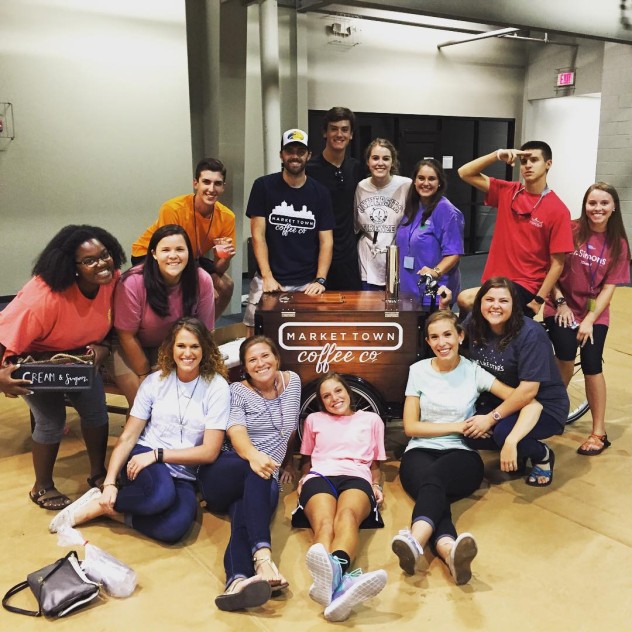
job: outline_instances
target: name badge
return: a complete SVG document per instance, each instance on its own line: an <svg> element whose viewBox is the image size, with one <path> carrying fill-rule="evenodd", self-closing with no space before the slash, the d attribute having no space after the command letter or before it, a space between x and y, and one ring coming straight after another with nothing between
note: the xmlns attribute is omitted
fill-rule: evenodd
<svg viewBox="0 0 632 632"><path fill-rule="evenodd" d="M404 268L408 270L413 270L414 268L414 257L410 256L405 256L403 262Z"/></svg>

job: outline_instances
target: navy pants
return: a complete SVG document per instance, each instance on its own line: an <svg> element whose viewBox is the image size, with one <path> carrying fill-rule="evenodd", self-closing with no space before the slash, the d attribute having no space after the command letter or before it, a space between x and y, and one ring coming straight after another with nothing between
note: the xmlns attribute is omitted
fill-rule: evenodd
<svg viewBox="0 0 632 632"><path fill-rule="evenodd" d="M477 452L463 449L433 450L422 448L415 448L405 452L401 459L400 472L400 481L404 490L415 501L411 523L422 519L433 527L432 544L445 535L456 539L457 535L452 519L450 505L457 500L467 497L480 487L484 472L483 462Z"/></svg>
<svg viewBox="0 0 632 632"><path fill-rule="evenodd" d="M278 502L279 492L278 482L274 479L264 479L253 472L248 461L244 460L235 452L221 452L215 463L201 467L199 473L200 487L208 508L212 513L228 514L231 520L231 536L224 555L224 563L228 586L237 577L250 577L254 575L253 554L261 548L271 548L270 523Z"/></svg>
<svg viewBox="0 0 632 632"><path fill-rule="evenodd" d="M534 462L540 462L545 459L547 451L546 446L540 441L552 436L562 434L564 430L557 419L543 412L533 429L518 442L517 446L518 460L529 458ZM466 444L476 450L500 450L504 444L507 437L513 428L518 418L518 413L514 413L502 419L493 427L492 437L485 439L475 439L465 438Z"/></svg>
<svg viewBox="0 0 632 632"><path fill-rule="evenodd" d="M198 507L195 482L183 479L174 478L164 463L153 463L142 470L134 480L130 481L126 475L126 466L121 470L122 486L118 493L115 505L115 511L125 514L125 522L138 531L156 540L168 543L176 543L189 531L196 517ZM136 454L151 451L147 446L135 445L130 454L130 458Z"/></svg>

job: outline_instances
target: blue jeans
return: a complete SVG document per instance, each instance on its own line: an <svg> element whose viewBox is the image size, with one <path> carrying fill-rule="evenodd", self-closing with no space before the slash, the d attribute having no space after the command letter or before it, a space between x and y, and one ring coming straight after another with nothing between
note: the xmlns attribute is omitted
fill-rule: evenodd
<svg viewBox="0 0 632 632"><path fill-rule="evenodd" d="M200 487L208 509L214 513L229 514L231 521L231 536L224 555L224 563L228 586L237 577L251 577L255 572L252 558L255 552L261 548L271 548L270 523L278 502L279 488L276 479L263 479L252 471L248 461L244 460L235 452L221 452L215 463L200 467L199 478Z"/></svg>
<svg viewBox="0 0 632 632"><path fill-rule="evenodd" d="M115 511L125 514L125 523L152 539L168 543L176 543L189 531L196 517L198 506L195 483L189 480L174 478L164 463L153 463L143 469L132 482L126 476L126 465L121 469L122 486L117 496ZM151 448L137 444L131 451L130 456L150 451Z"/></svg>
<svg viewBox="0 0 632 632"><path fill-rule="evenodd" d="M376 284L372 284L366 281L362 281L361 283L361 287L363 291L383 291L385 290L385 286L377 285Z"/></svg>
<svg viewBox="0 0 632 632"><path fill-rule="evenodd" d="M62 392L58 391L41 391L23 397L32 412L35 424L32 435L35 442L43 444L55 444L61 441L66 418L66 406L63 396L67 395L72 404L76 409L80 417L82 426L87 427L97 427L109 424L103 382L97 371L92 388L86 390Z"/></svg>

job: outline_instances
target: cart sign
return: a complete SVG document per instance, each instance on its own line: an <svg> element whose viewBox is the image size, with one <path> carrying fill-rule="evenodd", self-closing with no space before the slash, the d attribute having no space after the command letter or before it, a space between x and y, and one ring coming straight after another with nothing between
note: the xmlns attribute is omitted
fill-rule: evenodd
<svg viewBox="0 0 632 632"><path fill-rule="evenodd" d="M316 373L326 373L330 368L330 364L375 363L383 352L397 351L403 344L403 329L398 323L364 322L360 328L357 323L333 322L297 322L285 323L279 328L278 341L281 348L290 352L298 352L297 362L315 364Z"/></svg>

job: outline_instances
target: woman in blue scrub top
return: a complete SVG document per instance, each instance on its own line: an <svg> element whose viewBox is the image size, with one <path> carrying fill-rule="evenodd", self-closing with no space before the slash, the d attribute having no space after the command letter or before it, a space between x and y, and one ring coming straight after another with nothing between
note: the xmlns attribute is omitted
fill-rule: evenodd
<svg viewBox="0 0 632 632"><path fill-rule="evenodd" d="M408 193L404 217L396 233L396 243L399 248L400 266L400 290L417 294L420 275L429 274L438 281L438 285L446 285L452 292L452 296L457 296L460 289L459 259L464 250L464 215L445 196L447 185L445 172L439 162L433 159L423 159L416 164L413 173L413 184ZM430 297L424 297L424 303L429 303Z"/></svg>

